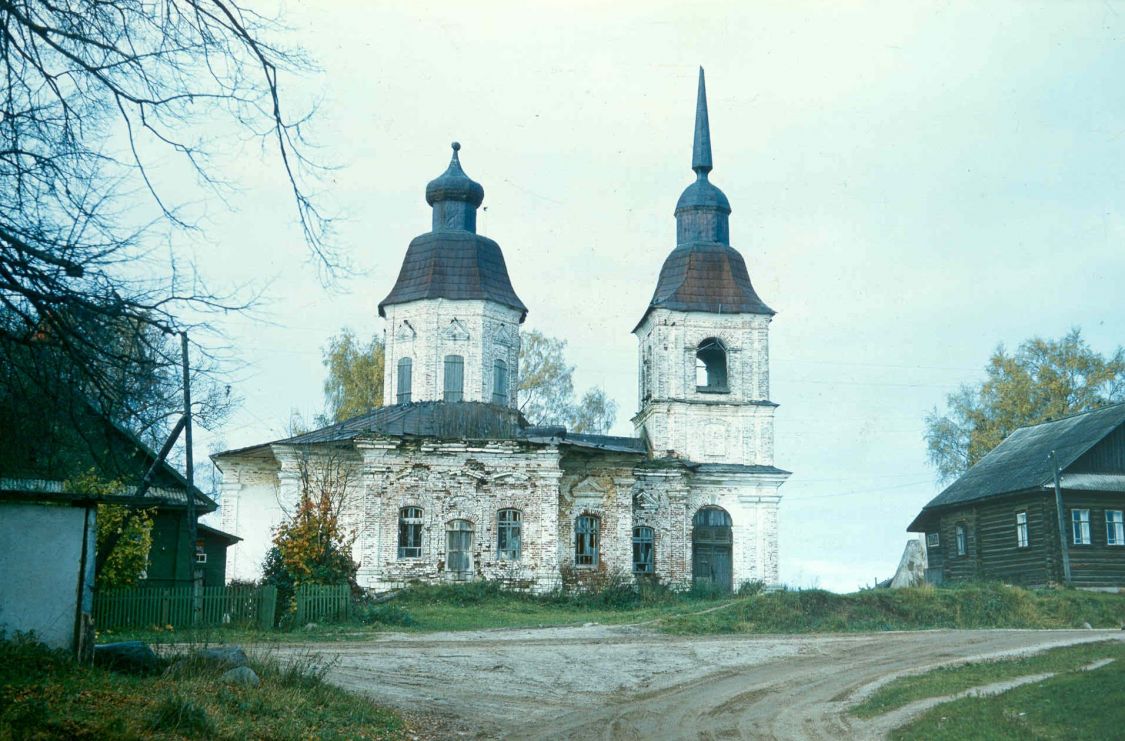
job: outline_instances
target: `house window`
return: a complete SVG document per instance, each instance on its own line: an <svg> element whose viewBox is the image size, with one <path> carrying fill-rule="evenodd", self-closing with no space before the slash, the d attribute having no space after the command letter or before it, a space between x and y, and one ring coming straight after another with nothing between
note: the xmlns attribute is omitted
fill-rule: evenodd
<svg viewBox="0 0 1125 741"><path fill-rule="evenodd" d="M400 509L399 530L398 559L422 557L421 548L423 519L423 510L418 507L404 507Z"/></svg>
<svg viewBox="0 0 1125 741"><path fill-rule="evenodd" d="M1120 546L1125 545L1125 522L1122 510L1106 510L1105 514L1107 538L1106 537L1107 545L1116 545Z"/></svg>
<svg viewBox="0 0 1125 741"><path fill-rule="evenodd" d="M397 366L397 403L402 404L411 402L412 393L412 359L408 357L404 357L399 360Z"/></svg>
<svg viewBox="0 0 1125 741"><path fill-rule="evenodd" d="M494 363L493 374L493 403L499 405L507 405L509 402L508 379L508 372L506 363L500 359L496 359Z"/></svg>
<svg viewBox="0 0 1125 741"><path fill-rule="evenodd" d="M1076 545L1091 544L1089 509L1071 509L1072 521L1073 543Z"/></svg>
<svg viewBox="0 0 1125 741"><path fill-rule="evenodd" d="M446 355L444 361L444 401L451 402L458 402L463 401L464 373L464 358L459 355Z"/></svg>
<svg viewBox="0 0 1125 741"><path fill-rule="evenodd" d="M1016 515L1016 526L1017 546L1020 548L1026 548L1029 544L1028 521L1026 512L1018 512Z"/></svg>
<svg viewBox="0 0 1125 741"><path fill-rule="evenodd" d="M497 521L498 526L497 535L497 555L499 561L512 561L519 560L521 556L521 529L522 513L515 509L503 509L498 512Z"/></svg>
<svg viewBox="0 0 1125 741"><path fill-rule="evenodd" d="M696 352L696 379L697 391L709 393L728 393L727 356L727 351L721 340L714 338L709 338L702 341L699 345Z"/></svg>
<svg viewBox="0 0 1125 741"><path fill-rule="evenodd" d="M600 518L594 515L584 515L577 518L575 526L575 566L597 566L599 559L599 540Z"/></svg>
<svg viewBox="0 0 1125 741"><path fill-rule="evenodd" d="M965 556L967 551L967 546L966 529L964 525L958 524L955 529L956 552L958 556Z"/></svg>
<svg viewBox="0 0 1125 741"><path fill-rule="evenodd" d="M473 524L469 520L457 519L447 523L446 536L447 534L446 566L448 571L455 576L462 577L471 573L472 569Z"/></svg>
<svg viewBox="0 0 1125 741"><path fill-rule="evenodd" d="M652 527L641 527L633 528L633 571L637 574L652 574L654 570L653 540L654 536Z"/></svg>
<svg viewBox="0 0 1125 741"><path fill-rule="evenodd" d="M940 546L940 536L938 532L931 532L926 534L926 544L928 548L935 548Z"/></svg>

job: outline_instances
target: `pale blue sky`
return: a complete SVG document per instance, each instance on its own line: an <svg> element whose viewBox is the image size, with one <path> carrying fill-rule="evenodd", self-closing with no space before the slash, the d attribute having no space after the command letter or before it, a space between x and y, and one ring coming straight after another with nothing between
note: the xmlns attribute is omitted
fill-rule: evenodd
<svg viewBox="0 0 1125 741"><path fill-rule="evenodd" d="M712 177L732 202L731 243L745 255L758 294L778 312L771 330L773 399L777 401L776 464L794 472L781 505L781 578L790 584L849 589L893 573L917 509L937 492L922 440L923 416L961 382L973 382L994 346L1081 327L1094 348L1107 352L1125 339L1125 253L1122 205L1125 199L1125 3L644 3L362 2L286 2L283 18L321 69L289 84L294 99L322 101L311 132L324 159L339 166L320 195L325 208L342 216L336 242L364 273L335 290L323 289L300 241L279 174L250 149L230 166L244 189L230 201L234 211L209 207L207 239L194 248L204 274L216 281L268 283L263 324L234 316L219 320L241 364L236 387L246 403L219 435L230 448L279 437L291 407L311 413L321 405L320 347L344 324L364 335L383 331L375 306L389 291L410 238L430 228L424 185L445 169L452 139L461 141L463 167L487 191L480 229L502 245L515 289L530 309L527 326L567 339L578 386L603 385L620 406L617 433L629 434L636 405L636 340L630 333L651 295L661 263L674 244L673 204L689 182L696 68L706 67L715 165Z"/></svg>

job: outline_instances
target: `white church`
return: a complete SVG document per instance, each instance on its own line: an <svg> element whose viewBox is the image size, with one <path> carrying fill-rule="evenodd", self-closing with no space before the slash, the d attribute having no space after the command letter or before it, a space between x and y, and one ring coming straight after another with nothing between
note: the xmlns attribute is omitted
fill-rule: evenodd
<svg viewBox="0 0 1125 741"><path fill-rule="evenodd" d="M676 244L662 265L653 296L633 330L638 340L639 401L634 437L591 435L529 425L517 409L521 325L529 311L512 287L500 245L476 232L476 216L485 192L462 171L456 142L448 170L427 185L426 199L433 209L432 229L409 244L396 284L378 308L386 323L385 406L321 430L214 455L222 474L222 527L245 540L228 552L228 577L257 579L275 527L297 500L308 471L329 472L346 493L344 524L354 532L359 585L381 591L408 583L493 579L536 592L603 574L631 574L681 589L702 583L729 590L751 581L778 583L778 491L790 473L773 465L773 421L776 404L769 399L768 329L774 312L755 294L743 257L729 244L729 201L709 179L712 161L704 78L700 70L692 165L696 178L676 204Z"/></svg>

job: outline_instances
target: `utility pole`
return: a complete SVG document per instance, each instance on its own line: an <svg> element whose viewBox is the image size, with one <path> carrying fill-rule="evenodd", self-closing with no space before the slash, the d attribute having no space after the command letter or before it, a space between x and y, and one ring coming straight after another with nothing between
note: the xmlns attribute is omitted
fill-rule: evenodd
<svg viewBox="0 0 1125 741"><path fill-rule="evenodd" d="M202 572L196 559L198 534L196 504L194 492L193 456L192 445L192 418L187 331L181 331L182 366L184 410L185 475L187 483L186 493L189 549L188 549L189 561L188 565L192 575L193 597L193 624L197 624L202 611Z"/></svg>
<svg viewBox="0 0 1125 741"><path fill-rule="evenodd" d="M1071 585L1071 568L1069 556L1069 546L1067 538L1067 530L1065 518L1065 511L1061 491L1059 470L1055 451L1053 449L1048 456L1052 469L1055 499L1058 521L1058 526L1060 541L1060 550L1062 563L1064 584Z"/></svg>

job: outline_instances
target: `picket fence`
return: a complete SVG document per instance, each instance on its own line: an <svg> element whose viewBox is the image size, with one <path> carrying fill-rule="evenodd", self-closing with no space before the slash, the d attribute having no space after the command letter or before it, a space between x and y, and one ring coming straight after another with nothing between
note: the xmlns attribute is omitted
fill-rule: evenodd
<svg viewBox="0 0 1125 741"><path fill-rule="evenodd" d="M199 594L200 604L198 619L193 619L194 597L192 586L177 587L139 587L96 592L94 600L94 618L97 629L146 628L171 626L175 628L233 625L271 629L275 623L277 600L277 588L273 586L202 587Z"/></svg>
<svg viewBox="0 0 1125 741"><path fill-rule="evenodd" d="M94 600L94 618L97 629L141 629L171 626L177 629L191 627L210 627L226 625L272 629L277 623L278 594L275 586L205 587L201 589L198 618L193 620L194 597L192 586L177 587L139 587L96 592ZM351 612L351 589L345 585L306 585L296 588L294 624L300 626L315 622L342 622L349 619Z"/></svg>
<svg viewBox="0 0 1125 741"><path fill-rule="evenodd" d="M303 626L311 622L342 622L349 619L352 600L350 587L346 584L340 585L304 585L296 588L296 604L295 625Z"/></svg>

